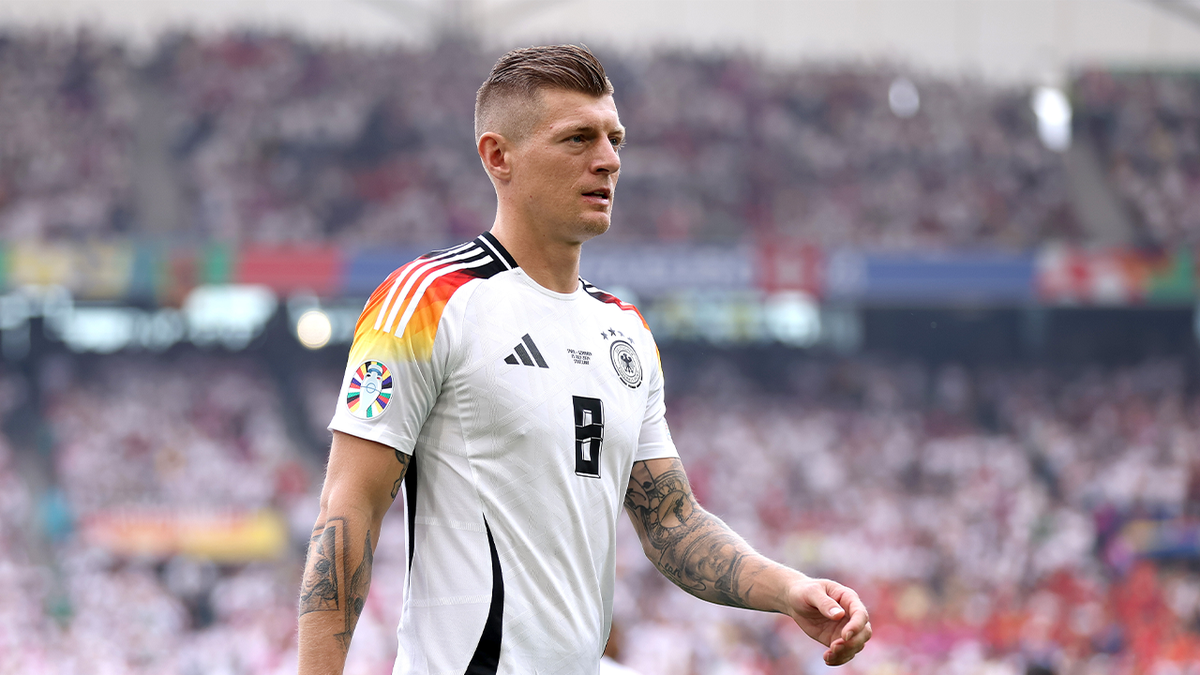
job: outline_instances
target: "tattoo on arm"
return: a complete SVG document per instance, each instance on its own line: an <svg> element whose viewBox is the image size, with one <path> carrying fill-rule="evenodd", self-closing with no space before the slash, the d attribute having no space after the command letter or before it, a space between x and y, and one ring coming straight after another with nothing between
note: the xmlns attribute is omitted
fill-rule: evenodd
<svg viewBox="0 0 1200 675"><path fill-rule="evenodd" d="M301 586L300 609L301 615L311 612L337 610L339 606L339 585L337 549L340 539L344 538L344 518L328 519L325 524L314 529L310 542L307 565Z"/></svg>
<svg viewBox="0 0 1200 675"><path fill-rule="evenodd" d="M401 466L401 471L399 476L394 483L391 492L392 499L395 499L399 492L407 471L408 466L411 460L411 455L405 454L398 450L394 450L397 459Z"/></svg>
<svg viewBox="0 0 1200 675"><path fill-rule="evenodd" d="M371 532L366 530L362 559L352 575L347 579L344 571L349 562L349 541L346 518L338 517L328 519L325 524L315 529L311 538L308 559L301 587L299 615L320 611L341 611L344 618L344 631L335 635L344 652L348 651L349 645L358 620L363 611L370 584L373 565L373 552ZM342 555L337 554L340 547Z"/></svg>
<svg viewBox="0 0 1200 675"><path fill-rule="evenodd" d="M373 563L373 553L369 528L366 534L362 560L347 584L345 616L345 631L335 636L340 640L343 646L343 651L348 651L349 645L358 620L364 608L371 578Z"/></svg>
<svg viewBox="0 0 1200 675"><path fill-rule="evenodd" d="M747 565L747 560L758 555L720 519L704 510L695 500L681 462L673 460L669 469L653 476L646 462L635 462L624 502L644 539L647 554L665 576L686 591L703 599L737 607L749 607L748 597L756 576L762 571L762 565Z"/></svg>

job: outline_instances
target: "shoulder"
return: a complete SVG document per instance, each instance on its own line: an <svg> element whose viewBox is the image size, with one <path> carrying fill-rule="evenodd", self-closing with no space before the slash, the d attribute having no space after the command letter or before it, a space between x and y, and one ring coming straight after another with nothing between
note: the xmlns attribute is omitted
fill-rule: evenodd
<svg viewBox="0 0 1200 675"><path fill-rule="evenodd" d="M635 316L644 328L648 331L649 327L639 310L632 304L623 301L616 296L606 291L600 289L585 280L581 279L582 288L587 294L599 302L605 303L625 312L628 312Z"/></svg>
<svg viewBox="0 0 1200 675"><path fill-rule="evenodd" d="M489 233L484 233L475 239L460 245L426 254L396 269L372 294L359 320L359 329L366 327L401 337L415 330L423 330L436 325L446 305L454 295L473 281L484 280L516 267L515 262Z"/></svg>

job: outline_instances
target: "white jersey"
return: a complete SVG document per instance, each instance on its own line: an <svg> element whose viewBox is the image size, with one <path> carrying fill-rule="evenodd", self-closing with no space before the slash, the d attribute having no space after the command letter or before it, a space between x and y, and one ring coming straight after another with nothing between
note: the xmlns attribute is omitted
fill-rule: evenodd
<svg viewBox="0 0 1200 675"><path fill-rule="evenodd" d="M405 484L409 537L409 563L395 674L496 673L515 675L597 672L610 626L615 570L615 528L634 461L678 456L665 422L661 368L652 334L635 308L583 282L574 294L545 290L526 275L492 235L485 234L467 244L419 258L395 271L373 294L359 320L332 429L375 441L412 455Z"/></svg>

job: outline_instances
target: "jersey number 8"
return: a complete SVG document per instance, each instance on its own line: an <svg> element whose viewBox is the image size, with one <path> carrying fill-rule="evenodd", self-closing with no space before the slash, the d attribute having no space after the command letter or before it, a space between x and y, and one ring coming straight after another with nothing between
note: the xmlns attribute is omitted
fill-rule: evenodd
<svg viewBox="0 0 1200 675"><path fill-rule="evenodd" d="M573 396L575 431L575 471L578 476L600 478L600 459L603 441L603 406L600 399L587 397Z"/></svg>

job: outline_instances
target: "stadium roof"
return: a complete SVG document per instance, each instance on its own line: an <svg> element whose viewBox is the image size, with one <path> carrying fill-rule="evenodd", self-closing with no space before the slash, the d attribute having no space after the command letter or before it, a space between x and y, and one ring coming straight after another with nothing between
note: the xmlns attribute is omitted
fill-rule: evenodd
<svg viewBox="0 0 1200 675"><path fill-rule="evenodd" d="M898 63L934 72L978 74L993 80L1043 82L1059 79L1070 69L1085 63L1200 69L1200 0L607 0L602 3L582 0L222 0L5 0L0 5L0 26L81 27L119 36L136 44L149 44L165 30L184 28L205 32L250 28L295 32L319 39L373 43L430 43L449 29L463 32L495 50L541 42L583 41L596 48L647 49L666 47L750 51L778 61L860 61Z"/></svg>

